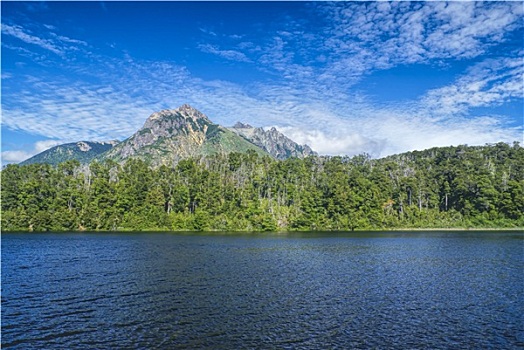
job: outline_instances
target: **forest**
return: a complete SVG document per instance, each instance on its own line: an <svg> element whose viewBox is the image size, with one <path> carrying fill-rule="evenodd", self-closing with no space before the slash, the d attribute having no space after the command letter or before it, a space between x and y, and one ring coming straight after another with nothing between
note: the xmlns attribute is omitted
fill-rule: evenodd
<svg viewBox="0 0 524 350"><path fill-rule="evenodd" d="M1 172L1 223L3 231L117 231L140 230L172 231L262 231L329 230L378 230L408 228L507 228L524 227L524 150L517 141L510 145L503 143L481 146L442 147L410 152L378 159L363 155L351 157L312 157L279 161L252 152L221 155L182 160L174 168L166 167L150 168L142 160L132 159L123 164L107 161L82 165L76 161L68 161L53 167L47 164L7 165Z"/></svg>

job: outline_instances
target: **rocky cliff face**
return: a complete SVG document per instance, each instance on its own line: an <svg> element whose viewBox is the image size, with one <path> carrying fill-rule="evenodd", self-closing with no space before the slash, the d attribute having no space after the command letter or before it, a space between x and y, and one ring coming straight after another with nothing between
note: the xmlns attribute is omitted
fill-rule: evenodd
<svg viewBox="0 0 524 350"><path fill-rule="evenodd" d="M143 127L133 135L105 154L104 157L118 161L123 161L129 158L141 158L153 166L166 165L171 166L175 164L181 159L197 156L202 156L219 153L244 152L250 149L260 154L267 154L263 150L238 135L223 127L210 121L208 117L189 105L185 105L173 110L164 110L152 114L146 121Z"/></svg>
<svg viewBox="0 0 524 350"><path fill-rule="evenodd" d="M62 162L75 159L83 164L87 164L100 155L114 147L119 141L96 142L86 141L79 141L81 142L69 143L60 145L53 147L34 156L20 163L22 165L37 163L47 163L53 165L57 165Z"/></svg>
<svg viewBox="0 0 524 350"><path fill-rule="evenodd" d="M262 128L259 127L255 128L248 124L237 122L230 130L244 137L256 145L262 148L277 159L286 159L292 157L303 158L312 155L318 155L307 145L300 145L290 139L273 127L266 131Z"/></svg>

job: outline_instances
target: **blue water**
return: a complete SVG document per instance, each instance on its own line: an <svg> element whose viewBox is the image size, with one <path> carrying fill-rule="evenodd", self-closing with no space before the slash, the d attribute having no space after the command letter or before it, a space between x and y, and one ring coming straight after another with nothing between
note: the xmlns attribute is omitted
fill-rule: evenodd
<svg viewBox="0 0 524 350"><path fill-rule="evenodd" d="M23 349L121 349L125 348L290 349L513 349L524 348L524 234L519 232L434 232L398 233L359 233L275 235L191 235L157 233L81 234L2 234L2 279L1 312L2 348Z"/></svg>

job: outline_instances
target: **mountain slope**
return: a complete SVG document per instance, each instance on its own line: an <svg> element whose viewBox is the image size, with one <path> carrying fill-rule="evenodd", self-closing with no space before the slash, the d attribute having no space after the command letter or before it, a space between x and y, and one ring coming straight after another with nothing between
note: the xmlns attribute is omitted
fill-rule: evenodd
<svg viewBox="0 0 524 350"><path fill-rule="evenodd" d="M139 158L154 166L165 165L172 166L182 159L197 156L203 156L220 153L241 152L252 150L259 154L269 155L266 151L230 130L212 122L203 114L189 105L185 105L173 110L164 110L152 114L146 121L143 127L130 137L101 156L120 162L130 158Z"/></svg>
<svg viewBox="0 0 524 350"><path fill-rule="evenodd" d="M106 159L123 162L130 158L140 159L154 167L162 165L173 166L183 159L214 154L227 154L233 152L243 153L250 151L282 160L291 157L302 158L317 154L306 145L299 145L278 131L274 128L267 131L261 128L255 128L249 125L238 123L233 128L227 128L214 123L205 115L187 104L176 109L160 111L152 114L138 131L122 142L90 142L84 141L56 146L25 161L20 164L41 163L48 163L54 165L67 160L76 159L83 163L88 163L94 160L102 161Z"/></svg>
<svg viewBox="0 0 524 350"><path fill-rule="evenodd" d="M300 145L290 139L273 127L267 131L260 127L255 128L248 124L237 122L230 130L242 136L254 144L260 147L277 159L283 160L292 157L303 158L312 155L318 155L307 145Z"/></svg>
<svg viewBox="0 0 524 350"><path fill-rule="evenodd" d="M62 162L75 159L84 164L91 162L92 160L114 147L119 142L115 141L103 142L79 141L81 142L77 142L64 144L53 147L34 156L20 163L22 165L37 163L45 163L53 165L56 165Z"/></svg>

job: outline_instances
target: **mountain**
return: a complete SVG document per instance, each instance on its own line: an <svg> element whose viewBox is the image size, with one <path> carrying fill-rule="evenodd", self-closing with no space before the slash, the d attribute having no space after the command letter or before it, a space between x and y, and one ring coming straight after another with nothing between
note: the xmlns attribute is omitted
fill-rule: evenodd
<svg viewBox="0 0 524 350"><path fill-rule="evenodd" d="M138 131L130 137L117 145L102 156L119 162L124 161L129 158L139 158L154 166L165 165L172 166L182 159L197 156L205 156L220 153L224 154L232 152L246 152L250 150L262 155L270 155L265 150L234 132L213 122L206 116L187 104L186 104L174 110L164 110L152 114Z"/></svg>
<svg viewBox="0 0 524 350"><path fill-rule="evenodd" d="M89 163L95 158L114 147L119 141L98 142L84 141L64 144L53 147L34 156L20 163L22 165L37 163L47 163L52 165L56 165L64 161L75 159L82 163Z"/></svg>
<svg viewBox="0 0 524 350"><path fill-rule="evenodd" d="M277 159L283 160L291 157L302 158L312 155L318 155L307 145L300 145L298 144L281 133L274 127L267 131L260 127L255 128L248 124L237 122L230 130L245 138L254 144L260 147Z"/></svg>
<svg viewBox="0 0 524 350"><path fill-rule="evenodd" d="M109 159L119 162L123 162L130 158L140 159L154 167L162 165L174 166L182 159L192 157L235 152L243 153L251 150L260 155L265 155L278 159L285 159L291 157L303 158L309 155L317 155L309 146L297 144L274 128L267 131L261 128L255 128L247 124L238 123L230 129L212 122L207 116L189 105L185 104L176 109L160 111L152 114L138 131L127 139L119 143L115 141L107 142L92 142L84 141L56 146L25 161L20 164L41 163L48 163L54 165L67 160L76 159L83 163L88 163L95 159L100 160Z"/></svg>

